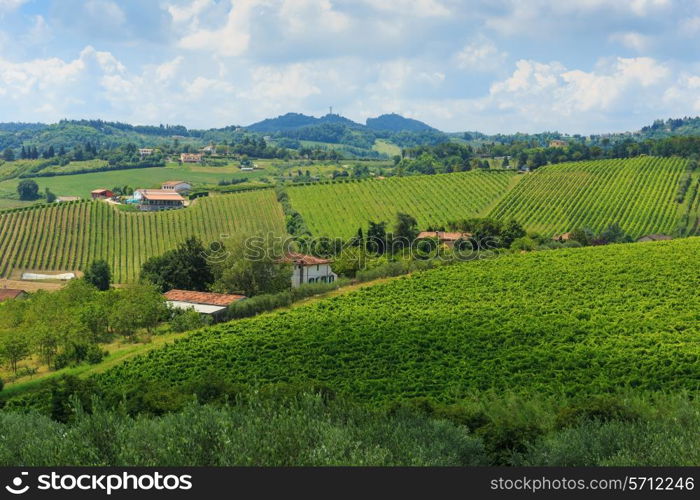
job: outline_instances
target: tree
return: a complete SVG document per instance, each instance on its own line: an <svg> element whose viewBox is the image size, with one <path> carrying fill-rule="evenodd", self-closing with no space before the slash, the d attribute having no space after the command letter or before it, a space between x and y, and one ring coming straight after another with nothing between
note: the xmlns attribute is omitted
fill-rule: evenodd
<svg viewBox="0 0 700 500"><path fill-rule="evenodd" d="M48 187L46 188L45 189L45 195L47 203L53 203L56 199L56 195L52 192L50 191Z"/></svg>
<svg viewBox="0 0 700 500"><path fill-rule="evenodd" d="M34 200L38 198L39 188L36 182L29 179L25 179L20 181L17 187L17 191L21 200Z"/></svg>
<svg viewBox="0 0 700 500"><path fill-rule="evenodd" d="M18 370L18 363L30 355L29 343L22 333L15 332L4 335L0 343L0 357L12 370L16 374Z"/></svg>
<svg viewBox="0 0 700 500"><path fill-rule="evenodd" d="M8 162L14 161L15 159L15 153L13 149L8 147L3 152L3 159Z"/></svg>
<svg viewBox="0 0 700 500"><path fill-rule="evenodd" d="M412 245L419 233L417 226L417 222L415 218L408 214L402 213L397 213L394 228L392 245L394 246L393 250L400 250L404 248L408 248Z"/></svg>
<svg viewBox="0 0 700 500"><path fill-rule="evenodd" d="M92 262L84 274L84 279L89 283L96 287L98 290L103 291L109 290L111 282L111 271L108 263L104 260L97 260Z"/></svg>
<svg viewBox="0 0 700 500"><path fill-rule="evenodd" d="M505 224L502 230L501 229L500 240L501 246L508 249L515 240L526 236L526 232L520 224L516 220L512 219L505 223Z"/></svg>
<svg viewBox="0 0 700 500"><path fill-rule="evenodd" d="M152 285L133 285L128 287L109 292L115 294L116 300L113 305L109 319L109 324L113 331L127 337L131 337L140 329L145 329L150 333L156 325L166 317L167 311L165 300L158 289Z"/></svg>
<svg viewBox="0 0 700 500"><path fill-rule="evenodd" d="M283 261L285 250L277 239L270 236L266 237L258 236L250 238L242 237L226 245L227 258L215 267L218 278L212 288L215 291L223 293L241 293L249 297L261 294L268 294L281 292L289 289L291 285L291 266Z"/></svg>
<svg viewBox="0 0 700 500"><path fill-rule="evenodd" d="M195 237L190 237L176 248L160 256L154 257L145 262L141 271L141 280L156 285L163 292L173 289L182 289L198 291L206 291L215 280L210 263L207 258L208 252L199 239Z"/></svg>
<svg viewBox="0 0 700 500"><path fill-rule="evenodd" d="M370 221L367 223L369 224L367 234L366 249L371 252L382 255L386 252L387 245L386 222L381 222L377 223Z"/></svg>

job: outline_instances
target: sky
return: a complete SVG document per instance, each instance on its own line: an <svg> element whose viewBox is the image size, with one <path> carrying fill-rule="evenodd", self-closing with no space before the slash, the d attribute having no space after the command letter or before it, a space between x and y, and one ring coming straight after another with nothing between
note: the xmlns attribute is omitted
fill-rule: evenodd
<svg viewBox="0 0 700 500"><path fill-rule="evenodd" d="M14 121L51 123L62 119L96 118L139 124L180 124L195 129L247 124L293 111L321 116L329 109L362 123L368 117L393 112L424 121L444 131L476 130L487 133L558 131L584 134L636 130L658 118L700 115L700 0L86 0L0 0L0 122Z"/></svg>

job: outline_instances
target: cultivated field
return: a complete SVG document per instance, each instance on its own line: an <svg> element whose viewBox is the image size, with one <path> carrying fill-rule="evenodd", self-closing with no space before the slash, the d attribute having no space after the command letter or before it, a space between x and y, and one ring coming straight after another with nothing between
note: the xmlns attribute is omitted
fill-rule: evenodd
<svg viewBox="0 0 700 500"><path fill-rule="evenodd" d="M263 170L248 172L241 172L237 166L210 167L204 166L181 166L173 164L164 167L156 167L120 170L50 177L42 177L34 178L43 194L43 189L48 187L56 196L79 196L87 199L93 189L102 188L110 189L116 186L129 186L133 188L152 188L159 187L162 182L169 180L185 180L197 184L217 184L220 179L229 180L235 178L248 178L252 180L269 174ZM17 186L21 179L14 178L0 182L0 197L16 196Z"/></svg>
<svg viewBox="0 0 700 500"><path fill-rule="evenodd" d="M489 215L501 219L515 218L528 229L548 235L585 227L597 231L616 221L629 234L634 237L650 233L664 233L673 234L678 227L681 213L680 204L675 201L680 179L686 169L687 161L677 158L638 157L640 158L567 163L542 167L532 174L527 174L523 180L499 202Z"/></svg>
<svg viewBox="0 0 700 500"><path fill-rule="evenodd" d="M88 201L59 204L46 208L31 208L12 212L0 213L0 277L8 277L17 269L51 270L72 271L82 269L94 259L105 259L111 264L116 282L130 282L136 279L142 263L149 257L162 254L191 235L199 236L206 244L220 240L222 234L263 230L284 231L284 219L273 190L263 190L198 199L191 207L182 210L157 213L136 213L120 211L105 203Z"/></svg>
<svg viewBox="0 0 700 500"><path fill-rule="evenodd" d="M288 191L293 207L301 213L308 227L315 236L351 237L361 227L366 229L368 220L393 222L397 212L405 212L415 217L422 228L432 225L440 225L455 219L477 216L492 203L504 195L514 182L516 174L509 172L476 172L471 172L426 176L397 177L340 183L291 187Z"/></svg>
<svg viewBox="0 0 700 500"><path fill-rule="evenodd" d="M280 313L272 313L203 330L183 340L110 370L97 380L102 387L118 392L148 381L170 387L218 377L236 384L317 383L357 400L380 404L408 398L425 397L444 402L458 401L485 390L557 397L586 397L634 388L638 392L700 389L697 312L700 308L698 252L700 237L668 242L607 246L512 255L436 269Z"/></svg>

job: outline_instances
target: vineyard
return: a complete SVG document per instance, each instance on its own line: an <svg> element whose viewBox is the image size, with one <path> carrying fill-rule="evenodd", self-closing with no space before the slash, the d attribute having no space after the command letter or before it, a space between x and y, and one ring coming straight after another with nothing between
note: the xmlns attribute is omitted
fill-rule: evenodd
<svg viewBox="0 0 700 500"><path fill-rule="evenodd" d="M397 212L409 213L417 219L421 227L444 224L448 221L477 215L495 201L504 195L517 178L513 172L483 172L471 172L424 176L399 177L339 183L293 187L288 190L292 206L301 213L311 232L316 236L351 237L361 227L366 228L368 220L393 222Z"/></svg>
<svg viewBox="0 0 700 500"><path fill-rule="evenodd" d="M498 203L489 215L498 218L515 218L528 229L548 235L585 227L597 231L616 221L631 237L637 237L650 233L661 233L674 234L680 222L681 209L675 199L680 179L686 168L686 161L679 158L638 157L633 159L567 163L543 167L528 175Z"/></svg>
<svg viewBox="0 0 700 500"><path fill-rule="evenodd" d="M115 282L130 282L136 279L142 263L150 257L162 254L191 235L198 236L206 243L220 240L222 235L263 230L284 231L284 219L272 189L199 199L190 207L184 210L156 213L142 213L122 212L103 202L73 202L42 208L32 208L0 213L0 277L9 277L15 270L24 269L48 271L56 270L71 271L82 269L94 259L106 259L113 269Z"/></svg>
<svg viewBox="0 0 700 500"><path fill-rule="evenodd" d="M183 340L109 370L96 379L102 388L118 391L136 387L149 380L169 387L215 376L237 384L317 383L361 401L379 403L405 398L426 397L445 402L460 400L479 390L511 391L544 395L586 396L633 388L640 391L700 390L698 313L700 309L699 237L667 242L609 246L512 255L440 268L293 309L205 329Z"/></svg>

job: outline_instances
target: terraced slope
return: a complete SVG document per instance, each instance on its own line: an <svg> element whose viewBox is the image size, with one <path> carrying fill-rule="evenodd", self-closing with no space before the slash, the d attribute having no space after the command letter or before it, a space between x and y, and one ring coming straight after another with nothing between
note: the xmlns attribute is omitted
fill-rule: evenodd
<svg viewBox="0 0 700 500"><path fill-rule="evenodd" d="M572 396L601 394L630 387L640 391L700 390L700 294L699 237L667 242L627 244L512 255L436 269L280 313L269 314L202 330L179 342L133 360L100 375L96 380L106 390L127 390L149 380L168 388L202 378L219 377L237 384L318 383L356 399L378 403L404 398L429 397L444 401L458 400L473 391L489 389Z"/></svg>
<svg viewBox="0 0 700 500"><path fill-rule="evenodd" d="M629 234L634 237L650 233L673 233L678 227L682 211L675 199L680 179L687 165L685 160L677 158L640 157L632 159L565 163L543 167L528 175L491 210L490 215L497 218L515 218L529 230L537 231L547 235L588 227L597 231L616 221Z"/></svg>
<svg viewBox="0 0 700 500"><path fill-rule="evenodd" d="M142 263L149 257L161 254L191 235L196 235L206 243L218 241L222 234L231 234L238 231L251 232L262 230L284 231L284 216L272 190L263 190L199 199L188 209L158 213L138 213L122 212L102 202L79 202L11 212L0 213L0 277L7 277L19 269L72 271L82 269L94 259L104 258L111 264L116 282L127 282L136 280Z"/></svg>
<svg viewBox="0 0 700 500"><path fill-rule="evenodd" d="M291 202L295 209L301 213L308 227L315 236L328 236L348 238L354 235L359 227L366 228L368 220L393 222L397 212L405 212L414 216L422 227L444 224L448 221L477 215L507 192L516 174L509 172L488 172L476 171L471 172L426 176L397 177L350 182L292 187L288 190Z"/></svg>

